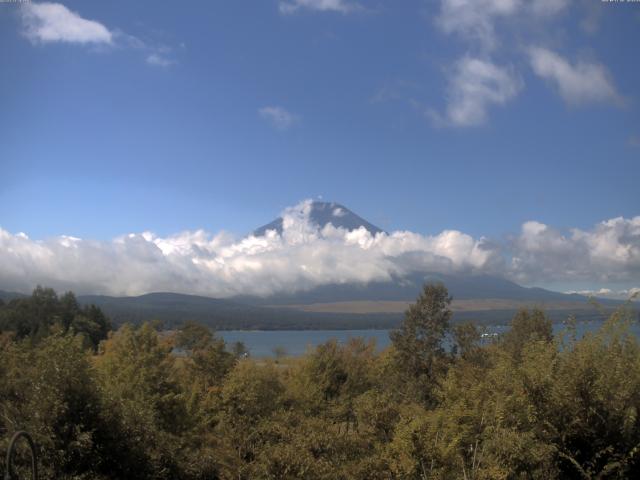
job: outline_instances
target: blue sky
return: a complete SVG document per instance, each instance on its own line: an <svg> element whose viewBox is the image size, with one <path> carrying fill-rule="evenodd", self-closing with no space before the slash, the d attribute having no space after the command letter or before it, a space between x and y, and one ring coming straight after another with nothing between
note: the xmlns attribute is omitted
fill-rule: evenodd
<svg viewBox="0 0 640 480"><path fill-rule="evenodd" d="M640 38L640 3L607 4L596 0L476 0L408 1L278 0L177 3L115 0L108 2L66 1L62 4L0 4L0 228L13 234L24 232L35 240L64 235L106 241L124 233L150 231L162 237L186 230L228 231L241 235L271 220L286 207L316 196L342 203L381 228L436 235L448 228L502 242L519 233L524 222L537 221L566 233L571 227L591 232L597 223L618 217L629 219L640 214L640 66L637 49ZM629 274L616 285L630 287Z"/></svg>

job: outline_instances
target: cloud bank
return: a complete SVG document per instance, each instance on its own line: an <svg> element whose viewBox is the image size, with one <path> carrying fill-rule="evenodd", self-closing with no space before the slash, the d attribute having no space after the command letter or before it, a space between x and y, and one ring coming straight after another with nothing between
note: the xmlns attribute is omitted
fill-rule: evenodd
<svg viewBox="0 0 640 480"><path fill-rule="evenodd" d="M34 240L22 233L13 234L0 228L0 288L27 292L38 284L85 293L120 295L135 295L157 291L167 291L225 297L241 294L268 295L276 292L303 290L326 284L383 281L418 271L449 273L481 273L500 274L527 284L549 281L631 282L640 279L640 216L631 219L615 218L598 224L588 231L573 229L568 235L538 222L526 222L519 233L508 242L494 242L455 230L447 230L432 236L405 231L371 234L363 228L347 231L329 224L321 228L309 221L311 202L306 201L283 212L283 234L271 231L262 237L235 238L227 233L212 234L201 230L184 232L163 238L148 232L127 234L108 241L96 241L64 236L43 240Z"/></svg>
<svg viewBox="0 0 640 480"><path fill-rule="evenodd" d="M510 249L513 254L507 272L515 279L526 283L536 279L545 280L583 280L606 283L611 282L637 282L640 278L640 215L630 219L620 217L601 222L588 231L573 228L568 235L542 223L533 221L527 222L523 225L519 236L515 239Z"/></svg>

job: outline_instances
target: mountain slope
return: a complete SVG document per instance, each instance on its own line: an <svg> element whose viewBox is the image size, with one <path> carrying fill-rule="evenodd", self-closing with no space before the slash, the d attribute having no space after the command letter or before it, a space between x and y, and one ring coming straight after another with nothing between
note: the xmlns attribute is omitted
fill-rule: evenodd
<svg viewBox="0 0 640 480"><path fill-rule="evenodd" d="M570 295L538 288L526 288L503 278L486 275L461 275L430 273L416 273L409 276L395 278L389 282L371 282L367 284L334 284L317 287L312 290L278 294L268 297L239 296L234 298L236 302L258 305L284 305L355 301L413 301L419 294L425 282L443 282L453 297L458 300L477 299L499 299L525 301L586 301L585 297L575 294Z"/></svg>
<svg viewBox="0 0 640 480"><path fill-rule="evenodd" d="M363 227L373 234L384 232L380 228L370 223L347 208L340 204L331 202L312 202L309 217L312 222L320 226L321 228L330 223L337 228L343 228L347 230L352 230ZM283 227L283 219L280 217L267 224L257 229L252 233L256 236L264 236L268 230L274 230L282 235Z"/></svg>

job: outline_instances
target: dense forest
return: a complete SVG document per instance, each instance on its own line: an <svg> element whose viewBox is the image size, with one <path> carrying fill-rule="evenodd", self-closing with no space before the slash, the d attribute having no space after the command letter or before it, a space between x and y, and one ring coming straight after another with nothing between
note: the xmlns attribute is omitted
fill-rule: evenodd
<svg viewBox="0 0 640 480"><path fill-rule="evenodd" d="M0 452L5 452L10 434L21 428L31 433L37 444L42 479L551 479L640 478L640 344L628 330L634 314L627 305L613 313L597 332L578 338L571 318L563 334L553 337L550 319L540 310L517 312L508 333L484 345L474 324L451 324L450 296L442 284L429 284L406 313L398 329L391 333L392 345L383 351L358 338L341 345L332 340L298 358L246 359L241 345L228 346L205 326L187 322L177 332L162 332L157 324L125 325L115 330L98 307L80 306L71 292L58 296L51 289L37 288L31 297L14 299L0 305ZM444 340L450 334L454 340L454 348L446 350Z"/></svg>

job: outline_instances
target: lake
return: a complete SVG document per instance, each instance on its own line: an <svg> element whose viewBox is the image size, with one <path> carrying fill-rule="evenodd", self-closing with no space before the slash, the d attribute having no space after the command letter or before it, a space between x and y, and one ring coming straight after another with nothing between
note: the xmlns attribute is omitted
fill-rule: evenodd
<svg viewBox="0 0 640 480"><path fill-rule="evenodd" d="M385 349L390 343L389 330L303 330L263 331L259 330L251 331L235 330L231 331L220 331L216 333L223 338L229 344L239 341L243 342L253 357L266 357L274 355L273 351L277 347L282 347L288 356L302 356L307 350L332 339L336 339L339 343L344 343L350 338L361 337L366 340L374 339L379 349ZM577 335L581 338L585 333L595 331L604 323L597 321L577 323ZM486 326L486 334L502 334L508 330L509 326ZM640 339L640 326L637 322L632 325L632 332ZM563 324L554 324L554 335L565 329Z"/></svg>

